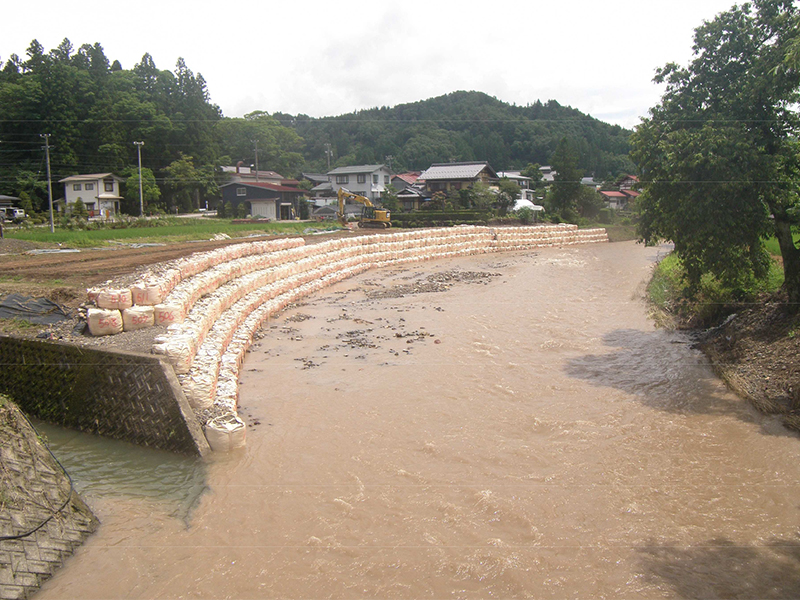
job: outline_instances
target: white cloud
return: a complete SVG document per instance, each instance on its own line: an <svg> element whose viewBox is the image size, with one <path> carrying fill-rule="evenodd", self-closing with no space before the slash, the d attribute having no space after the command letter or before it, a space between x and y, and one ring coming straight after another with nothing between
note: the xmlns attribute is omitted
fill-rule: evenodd
<svg viewBox="0 0 800 600"><path fill-rule="evenodd" d="M86 0L73 4L46 0L39 2L35 14L20 2L4 7L5 32L0 42L0 60L15 52L22 56L34 37L49 51L67 36L75 46L100 42L110 60L119 59L124 68L131 68L148 51L160 69L172 69L180 56L194 72L204 74L212 100L229 116L240 116L254 110L308 114L312 116L334 115L371 107L417 101L458 90L481 90L504 101L520 104L553 99L607 121L632 126L659 99L659 91L651 81L655 69L669 61L686 62L690 56L693 29L734 3L730 0L675 0L670 3L645 3L628 0L517 3L505 0L479 6L416 0L383 4L356 0L324 4L313 2L235 4L231 3L141 0L135 5L117 0Z"/></svg>

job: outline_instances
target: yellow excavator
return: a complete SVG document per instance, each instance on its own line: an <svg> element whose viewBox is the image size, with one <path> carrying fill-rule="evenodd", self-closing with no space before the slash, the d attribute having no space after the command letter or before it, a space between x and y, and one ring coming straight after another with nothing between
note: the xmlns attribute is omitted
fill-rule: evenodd
<svg viewBox="0 0 800 600"><path fill-rule="evenodd" d="M345 214L345 204L347 200L351 200L360 203L364 205L358 225L363 228L391 228L390 211L384 209L376 208L368 198L351 192L341 187L338 191L338 208L337 217L340 223L346 226L347 222L347 218Z"/></svg>

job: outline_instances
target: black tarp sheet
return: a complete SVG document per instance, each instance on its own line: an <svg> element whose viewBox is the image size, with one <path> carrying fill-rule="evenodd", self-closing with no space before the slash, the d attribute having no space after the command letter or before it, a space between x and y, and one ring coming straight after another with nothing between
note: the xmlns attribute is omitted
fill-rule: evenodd
<svg viewBox="0 0 800 600"><path fill-rule="evenodd" d="M0 301L0 318L11 319L15 318L25 320L32 323L45 325L59 322L71 317L64 307L46 298L40 298L28 297L20 294L12 293Z"/></svg>

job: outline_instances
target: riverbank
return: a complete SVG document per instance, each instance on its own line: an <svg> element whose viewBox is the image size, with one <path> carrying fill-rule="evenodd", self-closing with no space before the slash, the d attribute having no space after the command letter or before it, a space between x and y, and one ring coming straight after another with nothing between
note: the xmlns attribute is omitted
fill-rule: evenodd
<svg viewBox="0 0 800 600"><path fill-rule="evenodd" d="M722 324L699 333L699 346L709 358L716 372L735 393L748 400L759 410L768 414L780 414L785 425L792 430L800 431L800 318L787 310L786 298L782 293L762 297L760 302L744 306L729 316Z"/></svg>
<svg viewBox="0 0 800 600"><path fill-rule="evenodd" d="M57 463L35 431L14 404L4 396L0 396L0 600L15 600L29 597L46 581L98 526L99 522L74 490L68 477Z"/></svg>
<svg viewBox="0 0 800 600"><path fill-rule="evenodd" d="M731 389L765 414L782 415L785 426L800 432L800 335L800 315L793 315L788 309L787 298L779 288L782 281L781 266L775 262L766 280L752 283L746 291L735 294L711 278L705 279L693 296L688 295L680 261L670 254L655 267L647 287L652 319L660 327L692 332L700 349L706 354L716 373Z"/></svg>
<svg viewBox="0 0 800 600"><path fill-rule="evenodd" d="M241 378L241 412L249 425L246 448L208 461L207 487L188 521L171 518L135 495L92 501L104 526L42 590L40 598L340 598L517 598L535 593L540 598L790 597L799 585L795 543L798 437L729 392L685 333L655 329L647 317L642 291L660 250L633 244L595 244L586 246L448 259L369 271L340 282L266 321L246 358Z"/></svg>

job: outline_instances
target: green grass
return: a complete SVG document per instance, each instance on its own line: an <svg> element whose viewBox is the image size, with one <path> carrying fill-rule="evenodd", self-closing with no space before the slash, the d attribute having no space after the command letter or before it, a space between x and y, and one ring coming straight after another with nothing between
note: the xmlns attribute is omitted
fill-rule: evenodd
<svg viewBox="0 0 800 600"><path fill-rule="evenodd" d="M713 276L707 274L702 277L699 288L691 294L684 276L684 270L680 260L676 255L670 254L657 265L647 289L649 299L660 315L655 319L663 325L671 319L681 324L696 327L706 327L723 318L738 306L755 301L761 294L778 292L783 283L783 271L778 261L772 261L767 277L762 280L751 280L746 286L734 289L726 286Z"/></svg>
<svg viewBox="0 0 800 600"><path fill-rule="evenodd" d="M593 227L605 228L608 234L609 242L615 242L637 240L638 238L638 234L636 229L636 225L618 225L596 224L591 226Z"/></svg>
<svg viewBox="0 0 800 600"><path fill-rule="evenodd" d="M774 256L780 256L780 248L776 237L772 237L766 240L765 245L768 251ZM800 242L800 232L796 232L793 234L793 238L796 245Z"/></svg>
<svg viewBox="0 0 800 600"><path fill-rule="evenodd" d="M233 238L263 235L295 235L302 234L308 230L335 230L341 227L327 223L304 222L256 223L234 223L230 220L222 219L193 219L167 218L147 222L145 227L142 222L134 221L129 227L121 228L103 227L95 229L80 229L72 230L58 227L51 233L48 227L35 227L6 232L4 237L32 242L60 244L69 248L84 248L101 246L116 242L121 243L164 243L208 239L217 234L226 234Z"/></svg>

